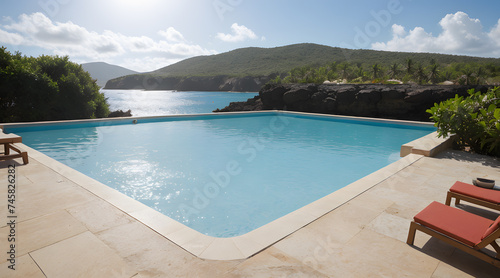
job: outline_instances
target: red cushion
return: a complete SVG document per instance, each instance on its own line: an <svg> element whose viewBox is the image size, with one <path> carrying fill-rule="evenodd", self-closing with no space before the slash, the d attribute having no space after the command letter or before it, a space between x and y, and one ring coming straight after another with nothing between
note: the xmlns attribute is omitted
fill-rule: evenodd
<svg viewBox="0 0 500 278"><path fill-rule="evenodd" d="M483 188L479 187L469 184L457 181L450 189L450 191L486 201L497 204L500 204L500 190L496 190Z"/></svg>
<svg viewBox="0 0 500 278"><path fill-rule="evenodd" d="M414 217L415 222L416 222L459 241L472 247L480 243L485 232L494 221L487 219L465 211L436 202L433 202Z"/></svg>
<svg viewBox="0 0 500 278"><path fill-rule="evenodd" d="M492 233L499 228L500 228L500 215L494 222L486 231L483 235L481 239L483 239L490 235Z"/></svg>

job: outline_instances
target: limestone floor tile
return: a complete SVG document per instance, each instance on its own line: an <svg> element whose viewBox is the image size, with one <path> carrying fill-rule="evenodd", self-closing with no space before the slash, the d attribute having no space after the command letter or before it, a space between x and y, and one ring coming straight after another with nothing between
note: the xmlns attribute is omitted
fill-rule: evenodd
<svg viewBox="0 0 500 278"><path fill-rule="evenodd" d="M405 202L399 202L395 203L391 206L386 209L385 212L399 217L411 220L414 216L428 205L432 201L426 199L415 197L414 199L408 200ZM441 201L444 203L444 200Z"/></svg>
<svg viewBox="0 0 500 278"><path fill-rule="evenodd" d="M331 230L322 233L306 227L298 231L281 241L272 246L277 249L287 256L293 258L314 269L321 272L325 272L324 266L329 262L334 261L342 248L346 242L357 234L361 229L354 225L346 226L348 225L340 225Z"/></svg>
<svg viewBox="0 0 500 278"><path fill-rule="evenodd" d="M492 179L497 181L497 183L500 183L500 168L496 169L494 169L490 168L486 169L483 167L478 167L471 171L470 170L470 174L474 179L479 177L482 178ZM469 181L468 182L470 183L472 179Z"/></svg>
<svg viewBox="0 0 500 278"><path fill-rule="evenodd" d="M282 253L274 247L271 247L249 259L230 270L228 274L222 277L253 277L257 278L278 277L298 277L316 277L320 278L325 277L330 277L319 272L297 260Z"/></svg>
<svg viewBox="0 0 500 278"><path fill-rule="evenodd" d="M404 187L397 190L392 189L380 186L374 189L372 193L376 194L382 198L393 200L395 204L400 205L423 202L427 200L429 203L436 199L441 200L442 197L438 196L434 196L431 200L424 197L416 195L404 190Z"/></svg>
<svg viewBox="0 0 500 278"><path fill-rule="evenodd" d="M446 198L447 189L445 189L437 188L427 183L426 183L415 186L405 186L404 188L400 188L401 191L412 196L413 198L426 199L424 200L435 201L433 200L438 201L444 203Z"/></svg>
<svg viewBox="0 0 500 278"><path fill-rule="evenodd" d="M18 203L18 209L19 217L26 219L31 219L60 210L83 204L95 199L96 196L81 188L76 186L70 182L64 182L60 183L48 183L38 184L29 188L21 189L19 194Z"/></svg>
<svg viewBox="0 0 500 278"><path fill-rule="evenodd" d="M423 183L430 179L430 175L429 174L424 172L418 173L414 167L409 167L397 173L384 181L383 183L394 183L398 185L400 184L404 184L408 182L419 183Z"/></svg>
<svg viewBox="0 0 500 278"><path fill-rule="evenodd" d="M19 278L42 278L46 277L30 256L29 254L16 258L15 266L15 270L10 269L7 267L11 264L7 262L0 264L0 277Z"/></svg>
<svg viewBox="0 0 500 278"><path fill-rule="evenodd" d="M349 277L430 277L436 268L439 261L410 247L407 244L381 234L364 229L345 245L342 251L334 261L325 263L325 269L329 269L328 275L333 275L341 273L345 273Z"/></svg>
<svg viewBox="0 0 500 278"><path fill-rule="evenodd" d="M473 256L461 251L462 250L455 249L452 256L445 259L441 262L439 264L432 276L437 278L446 277L469 277L496 278L500 277L500 269L485 262Z"/></svg>
<svg viewBox="0 0 500 278"><path fill-rule="evenodd" d="M394 200L387 199L385 198L381 198L377 194L373 194L371 189L362 194L353 199L348 202L349 204L356 205L364 207L367 207L372 210L377 211L383 211L387 209L389 207L394 204Z"/></svg>
<svg viewBox="0 0 500 278"><path fill-rule="evenodd" d="M78 206L73 207L67 210L71 215L85 225L90 231L94 233L102 231L108 229L112 227L118 226L132 222L134 219L102 199L95 198L95 200L83 204Z"/></svg>
<svg viewBox="0 0 500 278"><path fill-rule="evenodd" d="M417 236L415 237L414 246L407 245L410 247L440 261L446 261L454 253L456 249L452 246L440 240L423 233L418 232Z"/></svg>
<svg viewBox="0 0 500 278"><path fill-rule="evenodd" d="M356 204L346 203L308 225L307 227L321 231L331 231L336 227L347 223L349 225L355 225L359 228L362 228L369 223L383 211L372 210L368 204L363 205L361 204Z"/></svg>
<svg viewBox="0 0 500 278"><path fill-rule="evenodd" d="M167 239L138 222L131 223L108 229L97 234L99 238L118 253L122 257L136 268L145 277L211 277L219 277L233 267L240 263L240 261L211 261L199 259L184 250Z"/></svg>
<svg viewBox="0 0 500 278"><path fill-rule="evenodd" d="M21 256L28 253L47 246L56 242L63 240L81 233L87 230L80 222L75 219L66 211L61 210L51 214L18 223L16 228L17 230L16 241L18 241L17 255ZM0 229L1 230L8 229L6 228L8 227ZM1 231L0 234L4 234ZM4 256L2 253L2 259Z"/></svg>
<svg viewBox="0 0 500 278"><path fill-rule="evenodd" d="M472 179L467 179L468 173L469 172L461 172L461 175L447 175L446 173L438 174L435 175L424 185L433 187L433 188L441 190L442 193L439 195L446 195L446 193L451 186L457 181L464 181L464 180L470 183Z"/></svg>
<svg viewBox="0 0 500 278"><path fill-rule="evenodd" d="M39 165L31 164L26 165L27 167L20 170L23 175L29 180L33 183L50 182L56 182L69 181L68 179L49 168L44 165L38 164Z"/></svg>
<svg viewBox="0 0 500 278"><path fill-rule="evenodd" d="M397 216L383 212L382 214L381 214L366 226L366 229L369 229L373 231L403 242L406 242L407 238L408 231L411 221L407 219Z"/></svg>
<svg viewBox="0 0 500 278"><path fill-rule="evenodd" d="M125 263L122 258L90 232L86 232L38 250L31 253L34 260L48 277L133 277L138 272Z"/></svg>

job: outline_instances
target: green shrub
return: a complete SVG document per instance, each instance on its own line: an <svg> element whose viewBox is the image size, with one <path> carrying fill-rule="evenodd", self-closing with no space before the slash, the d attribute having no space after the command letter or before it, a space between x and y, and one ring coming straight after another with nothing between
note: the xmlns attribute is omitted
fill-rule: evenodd
<svg viewBox="0 0 500 278"><path fill-rule="evenodd" d="M4 47L0 47L0 122L14 122L60 120L107 117L109 113L109 106L103 93L99 92L99 88L88 72L84 71L81 65L71 62L68 57L48 56L44 55L36 58L23 56L19 53L12 54Z"/></svg>
<svg viewBox="0 0 500 278"><path fill-rule="evenodd" d="M442 137L455 134L455 144L460 148L470 147L471 150L478 153L500 157L500 88L489 89L485 94L479 92L475 92L474 89L469 90L469 96L465 98L457 96L435 105L430 109L427 110L438 129L438 134Z"/></svg>

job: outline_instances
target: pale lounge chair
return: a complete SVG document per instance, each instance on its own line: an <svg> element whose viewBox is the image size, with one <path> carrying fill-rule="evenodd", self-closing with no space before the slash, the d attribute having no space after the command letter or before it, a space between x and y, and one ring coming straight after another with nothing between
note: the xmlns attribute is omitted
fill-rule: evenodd
<svg viewBox="0 0 500 278"><path fill-rule="evenodd" d="M4 144L4 153L0 155L0 161L5 160L9 160L17 158L22 158L24 164L28 164L28 156L27 152L22 150L17 146L16 147L15 143L21 143L22 141L22 137L14 134L4 134L0 129L0 144ZM16 153L11 154L11 150L15 152Z"/></svg>

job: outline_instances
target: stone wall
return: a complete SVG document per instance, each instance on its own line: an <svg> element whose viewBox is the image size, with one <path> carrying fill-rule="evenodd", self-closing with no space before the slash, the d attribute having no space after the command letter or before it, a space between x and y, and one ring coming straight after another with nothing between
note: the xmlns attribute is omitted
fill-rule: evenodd
<svg viewBox="0 0 500 278"><path fill-rule="evenodd" d="M421 121L429 121L429 114L425 112L436 103L452 98L456 95L467 96L467 91L472 88L486 92L489 86L419 85L347 84L343 85L331 84L318 85L312 84L285 84L264 87L256 97L245 102L232 103L225 108L217 110L213 112L244 111L267 110L284 110L319 113L371 117Z"/></svg>

